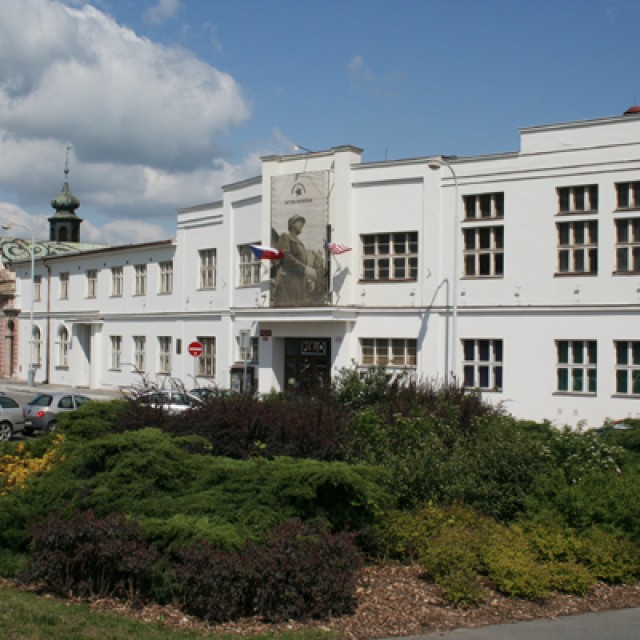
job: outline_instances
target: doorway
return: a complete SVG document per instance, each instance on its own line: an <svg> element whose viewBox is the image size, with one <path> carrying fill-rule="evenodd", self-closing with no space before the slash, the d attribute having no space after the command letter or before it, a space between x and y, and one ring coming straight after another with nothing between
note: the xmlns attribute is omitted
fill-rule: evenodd
<svg viewBox="0 0 640 640"><path fill-rule="evenodd" d="M331 340L326 338L285 338L285 392L302 392L317 388L329 387L331 380Z"/></svg>

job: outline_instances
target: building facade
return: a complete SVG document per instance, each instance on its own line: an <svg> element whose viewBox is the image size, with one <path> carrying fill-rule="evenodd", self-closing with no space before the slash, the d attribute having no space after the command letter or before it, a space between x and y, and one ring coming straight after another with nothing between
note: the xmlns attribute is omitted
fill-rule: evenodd
<svg viewBox="0 0 640 640"><path fill-rule="evenodd" d="M238 390L298 390L327 382L343 368L381 366L393 371L409 371L421 380L465 384L520 418L594 427L606 420L640 416L640 114L634 108L622 116L521 129L520 151L472 157L428 157L369 163L361 162L361 150L349 145L319 152L263 158L261 176L224 187L221 201L178 210L176 240L111 248L38 259L33 349L21 338L19 368L23 372L31 358L37 369L36 380L90 387L115 387L133 384L142 371L153 381L179 380L188 387L210 383ZM15 268L21 308L30 305L29 269L24 262ZM281 259L259 260L256 245L280 254ZM24 311L20 316L21 336L28 335ZM202 350L196 357L190 354L192 342Z"/></svg>

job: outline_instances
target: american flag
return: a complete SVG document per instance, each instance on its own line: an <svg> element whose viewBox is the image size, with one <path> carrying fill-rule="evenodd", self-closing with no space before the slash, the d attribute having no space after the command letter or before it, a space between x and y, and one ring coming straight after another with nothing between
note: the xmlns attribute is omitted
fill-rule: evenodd
<svg viewBox="0 0 640 640"><path fill-rule="evenodd" d="M333 255L339 255L346 252L351 251L352 249L340 243L328 242L326 244L326 248L329 253Z"/></svg>

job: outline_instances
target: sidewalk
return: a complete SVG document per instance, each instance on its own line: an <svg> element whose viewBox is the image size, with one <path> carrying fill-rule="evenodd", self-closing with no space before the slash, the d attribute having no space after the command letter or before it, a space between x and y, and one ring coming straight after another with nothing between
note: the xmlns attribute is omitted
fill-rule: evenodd
<svg viewBox="0 0 640 640"><path fill-rule="evenodd" d="M41 393L65 391L80 394L98 400L104 400L122 397L121 389L92 389L52 384L48 384L36 383L33 387L29 387L26 381L2 378L0 381L0 390L10 393L18 393L27 395L31 394L35 396Z"/></svg>

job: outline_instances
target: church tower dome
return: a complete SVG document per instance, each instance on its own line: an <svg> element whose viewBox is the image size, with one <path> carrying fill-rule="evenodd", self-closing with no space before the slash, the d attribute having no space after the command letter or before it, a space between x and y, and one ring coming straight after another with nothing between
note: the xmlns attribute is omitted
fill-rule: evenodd
<svg viewBox="0 0 640 640"><path fill-rule="evenodd" d="M65 180L61 192L51 201L51 205L57 212L49 218L50 228L49 240L59 242L80 242L80 226L83 220L77 216L75 212L80 205L79 201L72 193L69 187L68 179L69 169L69 153L70 147L67 147L67 153L64 174L65 172Z"/></svg>

